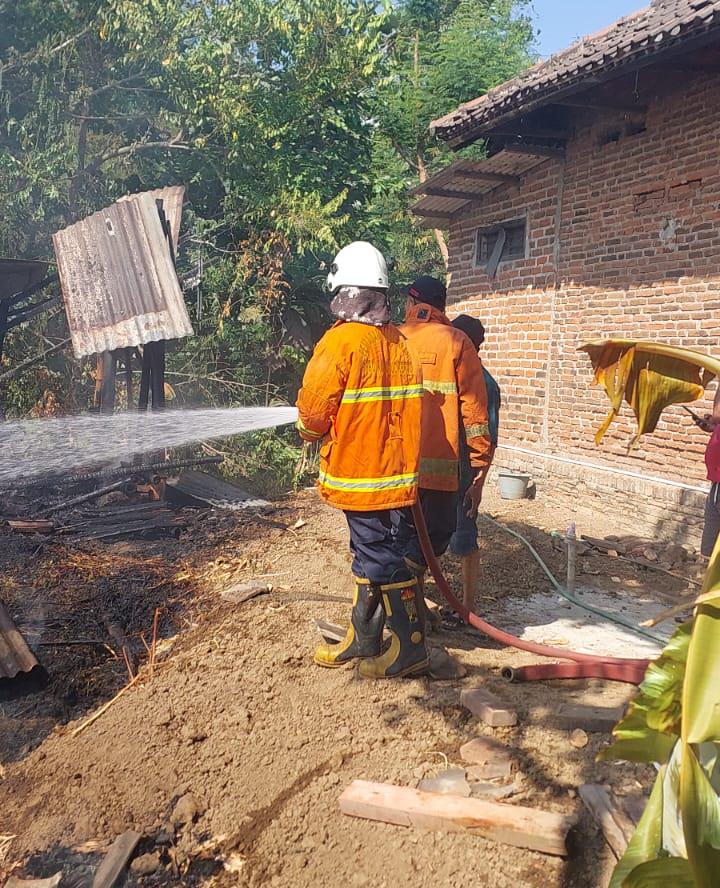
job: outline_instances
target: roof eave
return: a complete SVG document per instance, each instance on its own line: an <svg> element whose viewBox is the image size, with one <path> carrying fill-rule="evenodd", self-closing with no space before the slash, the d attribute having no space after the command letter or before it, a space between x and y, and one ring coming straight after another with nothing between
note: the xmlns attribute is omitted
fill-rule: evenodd
<svg viewBox="0 0 720 888"><path fill-rule="evenodd" d="M541 87L519 87L520 96L516 99L512 95L499 102L496 109L491 104L482 120L458 119L458 109L451 114L431 121L430 131L456 151L491 133L493 129L562 99L578 94L623 75L696 50L716 41L720 30L720 16L698 34L694 36L680 35L673 41L639 47L637 51L569 75L559 81L551 81Z"/></svg>

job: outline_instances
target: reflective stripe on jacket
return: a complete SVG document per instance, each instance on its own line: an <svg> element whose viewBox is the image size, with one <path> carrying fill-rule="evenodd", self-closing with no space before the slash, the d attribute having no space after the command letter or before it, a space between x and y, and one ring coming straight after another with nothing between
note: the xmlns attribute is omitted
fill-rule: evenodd
<svg viewBox="0 0 720 888"><path fill-rule="evenodd" d="M399 328L406 336L412 353L421 366L424 391L421 440L420 487L437 490L458 490L461 440L460 428L464 426L471 467L476 469L489 465L492 453L488 424L487 395L482 365L476 350L467 336L452 326L444 313L428 304L417 303L408 310L405 323Z"/></svg>
<svg viewBox="0 0 720 888"><path fill-rule="evenodd" d="M375 327L359 323L341 321L328 331L317 345L307 367L297 401L299 416L297 427L302 437L309 441L322 440L318 485L321 495L331 505L350 511L374 511L408 506L415 502L417 493L420 427L423 395L420 371L409 353L404 336L392 325Z"/></svg>

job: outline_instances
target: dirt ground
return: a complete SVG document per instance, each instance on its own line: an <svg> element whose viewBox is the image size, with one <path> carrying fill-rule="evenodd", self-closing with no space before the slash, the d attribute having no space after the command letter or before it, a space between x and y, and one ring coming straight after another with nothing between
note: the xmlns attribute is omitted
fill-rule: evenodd
<svg viewBox="0 0 720 888"><path fill-rule="evenodd" d="M539 661L532 656L504 649L471 631L442 631L432 636L468 669L465 679L440 682L427 678L375 683L359 680L354 669L321 670L310 659L319 639L314 618L344 623L352 588L343 515L322 505L313 491L304 491L264 518L215 512L198 513L180 539L75 544L18 535L0 527L0 596L51 674L50 684L38 693L1 703L0 715L0 872L43 877L63 868L65 885L83 886L111 842L127 828L143 834L138 853L159 851L161 864L153 875L128 874L128 885L311 886L330 880L358 888L411 884L416 888L479 886L607 886L614 860L595 823L584 813L576 791L585 781L607 784L621 797L648 790L652 771L632 765L596 763L595 754L610 738L592 733L586 748L573 748L567 731L553 727L552 713L565 701L613 705L627 701L630 687L597 681L507 685L499 674L500 667ZM479 735L491 735L515 750L517 793L506 801L578 816L567 860L494 843L463 833L431 833L349 818L338 813L338 796L356 778L409 785L460 762L459 746ZM482 521L483 580L476 608L501 622L505 603L549 591L549 582L518 541ZM613 532L610 516L541 502L505 503L490 493L482 507L530 538L556 574L562 576L564 556L549 533L577 520L579 531L599 538ZM607 555L582 554L578 582L609 595L633 595L655 613L688 589L684 581ZM151 641L154 609L160 608L158 653L152 671L143 654L139 678L94 723L74 731L128 682L126 666L113 652L105 628L109 616L122 624L139 652ZM460 689L482 683L518 710L516 727L490 729L459 705ZM272 592L237 605L221 599L222 589L258 578L273 584ZM443 564L458 587L458 563L448 556ZM685 572L697 577L702 567L690 561Z"/></svg>

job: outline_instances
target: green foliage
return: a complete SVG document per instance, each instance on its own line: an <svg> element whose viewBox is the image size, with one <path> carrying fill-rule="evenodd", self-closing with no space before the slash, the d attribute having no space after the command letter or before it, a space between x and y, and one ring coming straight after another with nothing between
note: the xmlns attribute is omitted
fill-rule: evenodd
<svg viewBox="0 0 720 888"><path fill-rule="evenodd" d="M693 623L688 622L677 630L659 658L650 664L637 695L631 703L626 714L613 731L614 743L598 755L601 760L622 759L632 761L666 763L680 735L681 705L685 667Z"/></svg>
<svg viewBox="0 0 720 888"><path fill-rule="evenodd" d="M103 0L0 0L0 196L0 255L52 259L51 233L131 192L182 182L189 190L177 270L185 285L197 335L170 347L167 373L178 403L261 404L294 399L308 350L330 322L322 285L329 260L343 242L366 237L396 260L394 303L398 315L404 302L398 288L420 273L443 274L443 260L433 233L417 228L408 217L408 190L427 169L448 157L428 133L429 119L479 94L528 63L532 37L522 0L402 0L378 4L372 0ZM92 364L58 354L46 367L27 373L0 391L8 415L85 409L93 394ZM12 332L5 343L3 370L68 336L61 313Z"/></svg>
<svg viewBox="0 0 720 888"><path fill-rule="evenodd" d="M695 884L691 868L687 860L679 858L664 857L644 863L634 869L622 884L623 888L656 888L661 884L670 885L674 888L694 888Z"/></svg>
<svg viewBox="0 0 720 888"><path fill-rule="evenodd" d="M250 433L228 440L222 448L224 454L223 473L231 479L238 480L260 496L276 496L310 483L316 466L313 461L303 461L303 451L293 430L283 429L270 429Z"/></svg>
<svg viewBox="0 0 720 888"><path fill-rule="evenodd" d="M613 731L615 742L601 757L662 763L650 800L634 837L615 871L610 888L640 888L665 882L672 885L711 888L716 885L720 864L720 773L718 766L720 751L720 716L718 712L718 691L720 675L720 544L713 553L693 620L678 629L658 660L649 667L637 697L625 717Z"/></svg>
<svg viewBox="0 0 720 888"><path fill-rule="evenodd" d="M386 76L375 92L373 110L377 126L374 147L374 166L371 229L375 236L398 261L399 276L405 283L418 273L442 274L445 268L441 252L445 237L421 229L408 220L408 189L451 160L451 152L432 137L428 123L518 73L532 61L533 32L527 14L529 0L401 0L395 4L389 20ZM472 155L482 151L482 147L471 149Z"/></svg>

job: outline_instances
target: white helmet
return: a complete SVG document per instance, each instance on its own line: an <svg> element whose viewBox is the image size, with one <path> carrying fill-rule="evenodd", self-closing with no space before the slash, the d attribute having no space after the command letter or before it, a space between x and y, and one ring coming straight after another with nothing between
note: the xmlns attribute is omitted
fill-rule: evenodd
<svg viewBox="0 0 720 888"><path fill-rule="evenodd" d="M387 289L389 286L387 265L382 253L371 244L364 241L356 241L340 249L333 262L327 280L328 290L333 294L339 287L348 286Z"/></svg>

